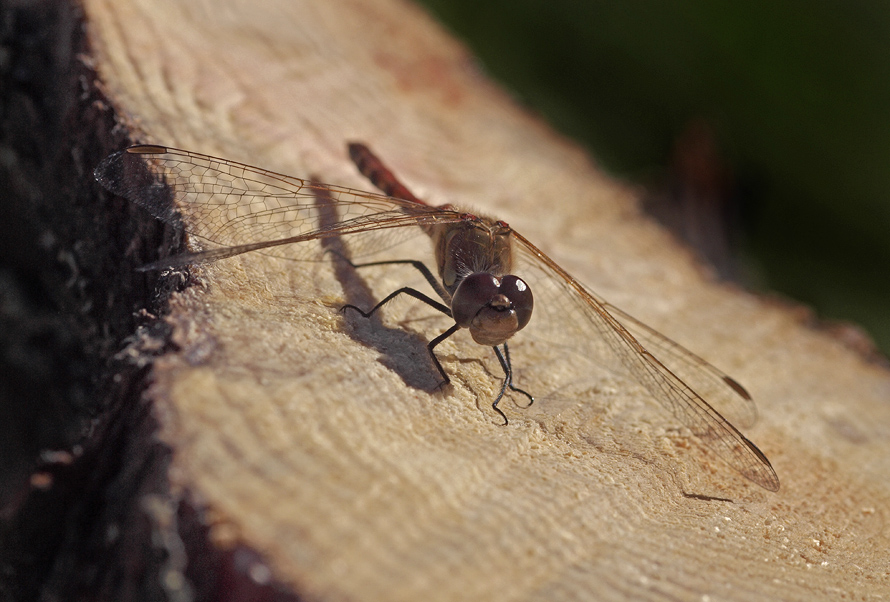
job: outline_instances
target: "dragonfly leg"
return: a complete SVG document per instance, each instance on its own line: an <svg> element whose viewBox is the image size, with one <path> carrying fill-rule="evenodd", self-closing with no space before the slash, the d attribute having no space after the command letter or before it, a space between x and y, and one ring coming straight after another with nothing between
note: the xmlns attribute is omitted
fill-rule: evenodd
<svg viewBox="0 0 890 602"><path fill-rule="evenodd" d="M452 316L451 310L443 304L433 299L421 292L409 287L404 287L395 291L379 302L370 310L366 312L360 308L354 305L348 304L341 307L339 311L343 312L347 309L352 309L356 311L366 318L370 317L375 313L383 306L397 296L401 294L406 294L427 304L450 317Z"/></svg>
<svg viewBox="0 0 890 602"><path fill-rule="evenodd" d="M451 317L451 310L443 304L416 290L409 287L405 287L395 291L389 295L367 312L356 306L350 304L342 306L340 311L343 312L348 309L355 310L365 318L369 318L383 306L395 297L401 294L406 294L419 300L427 304L450 317ZM438 386L443 387L450 383L450 379L444 370L434 352L434 349L437 345L461 328L456 322L453 326L430 342L427 347L430 355L443 380Z"/></svg>
<svg viewBox="0 0 890 602"><path fill-rule="evenodd" d="M524 407L527 408L534 403L534 397L526 391L515 386L512 381L513 372L512 371L512 365L508 346L506 342L503 345L504 348L505 362L509 370L509 380L508 385L511 390L520 393L529 399L529 403Z"/></svg>
<svg viewBox="0 0 890 602"><path fill-rule="evenodd" d="M435 365L443 378L443 381L440 383L439 388L446 386L450 383L450 378L444 370L434 352L434 348L440 343L452 335L460 329L459 325L455 323L453 326L432 340L427 347L430 355Z"/></svg>
<svg viewBox="0 0 890 602"><path fill-rule="evenodd" d="M352 267L356 269L365 267L386 265L405 264L410 265L419 271L429 283L433 289L446 303L450 303L450 296L428 267L423 262L416 260L390 260L356 264L347 257L336 251L330 250L326 250L349 264Z"/></svg>
<svg viewBox="0 0 890 602"><path fill-rule="evenodd" d="M503 418L504 422L502 426L507 426L509 422L506 416L502 410L497 406L503 397L507 386L508 379L506 377L502 384L500 391L492 404L492 408ZM498 350L498 354L500 358L500 354Z"/></svg>
<svg viewBox="0 0 890 602"><path fill-rule="evenodd" d="M520 393L529 399L529 404L524 407L528 407L534 402L534 398L527 392L513 385L512 380L513 375L508 348L505 342L503 355L497 346L492 346L505 374L505 377L499 393L492 404L492 408L504 419L504 427L509 423L504 413L498 406L508 387L513 391Z"/></svg>

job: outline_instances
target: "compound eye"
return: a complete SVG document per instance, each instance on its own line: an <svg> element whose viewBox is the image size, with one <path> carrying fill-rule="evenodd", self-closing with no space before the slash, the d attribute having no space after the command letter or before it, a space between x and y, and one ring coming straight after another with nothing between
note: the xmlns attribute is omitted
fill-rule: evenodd
<svg viewBox="0 0 890 602"><path fill-rule="evenodd" d="M459 285L452 299L452 313L456 323L462 327L469 328L477 314L498 294L501 283L496 277L487 273L474 273L465 278Z"/></svg>
<svg viewBox="0 0 890 602"><path fill-rule="evenodd" d="M518 322L518 329L524 328L530 320L532 314L534 303L533 295L529 286L525 281L513 275L503 277L499 292L507 297L510 301L516 313Z"/></svg>

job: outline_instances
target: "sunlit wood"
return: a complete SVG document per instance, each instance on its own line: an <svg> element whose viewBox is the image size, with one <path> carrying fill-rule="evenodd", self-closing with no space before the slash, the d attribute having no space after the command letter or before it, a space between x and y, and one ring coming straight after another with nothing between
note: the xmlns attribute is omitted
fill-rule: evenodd
<svg viewBox="0 0 890 602"><path fill-rule="evenodd" d="M669 599L799 599L874 598L890 590L887 568L890 455L890 376L802 323L794 312L716 283L668 235L638 213L634 190L603 175L580 151L524 111L479 72L468 52L416 7L404 1L174 0L84 0L88 31L101 84L132 141L179 147L354 188L367 186L343 150L347 140L368 141L417 195L433 204L452 203L505 219L587 286L743 382L757 403L760 419L746 432L769 457L783 481L775 494L741 479L682 428L665 422L663 409L622 376L600 370L526 409L503 402L510 424L503 428L488 405L500 370L485 349L458 334L436 348L453 385L441 392L424 345L448 320L406 301L388 309L376 324L351 320L336 311L343 303L367 304L420 275L372 268L355 276L324 262L292 262L254 252L192 269L197 284L170 299L171 350L155 361L150 391L160 439L172 450L169 489L202 511L209 527L207 551L242 546L258 552L274 580L306 599L345 600ZM514 362L519 377L553 385L573 367L532 341ZM398 247L412 257L431 252L422 236Z"/></svg>

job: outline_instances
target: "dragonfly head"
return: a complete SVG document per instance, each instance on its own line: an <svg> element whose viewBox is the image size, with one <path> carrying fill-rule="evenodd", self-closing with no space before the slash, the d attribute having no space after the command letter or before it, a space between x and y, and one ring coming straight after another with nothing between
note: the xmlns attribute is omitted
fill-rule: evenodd
<svg viewBox="0 0 890 602"><path fill-rule="evenodd" d="M477 272L470 275L460 282L452 298L452 315L459 326L469 328L473 340L482 345L493 346L502 344L529 322L533 308L533 296L530 288L524 280L512 275L498 277L488 273Z"/></svg>

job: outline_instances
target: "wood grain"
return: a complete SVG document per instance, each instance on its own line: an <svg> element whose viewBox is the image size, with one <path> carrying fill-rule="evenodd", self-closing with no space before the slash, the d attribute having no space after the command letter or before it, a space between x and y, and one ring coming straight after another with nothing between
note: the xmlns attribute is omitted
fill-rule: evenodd
<svg viewBox="0 0 890 602"><path fill-rule="evenodd" d="M757 400L761 420L745 433L769 456L783 484L776 495L750 484L693 442L663 409L626 381L606 377L585 400L544 399L526 411L503 403L511 423L501 428L487 404L498 385L496 363L465 335L442 345L441 356L455 386L439 393L424 343L449 324L412 303L396 304L377 325L344 318L336 310L350 294L380 296L414 276L383 271L340 278L329 263L297 264L253 254L193 269L199 284L171 297L168 317L178 349L155 361L152 397L161 439L174 451L168 477L172 492L201 509L213 546L257 550L276 582L311 600L727 599L877 599L890 593L888 510L890 506L890 375L801 323L795 312L714 283L668 235L639 214L633 190L606 177L575 147L518 107L479 72L468 52L414 5L396 0L321 2L285 0L182 2L155 0L84 0L87 24L100 82L133 140L188 148L292 174L368 189L345 155L346 140L367 141L417 194L431 201L467 205L504 218L603 296L698 352L745 384ZM405 253L430 253L420 238ZM558 362L559 358L525 356L523 362Z"/></svg>

